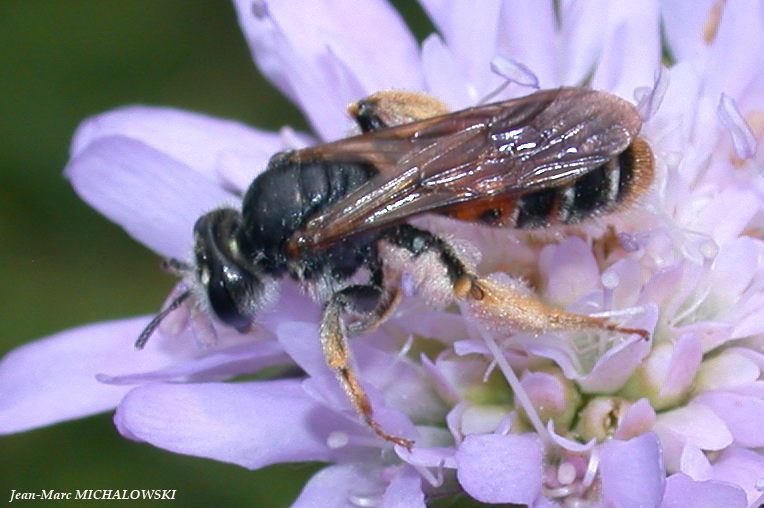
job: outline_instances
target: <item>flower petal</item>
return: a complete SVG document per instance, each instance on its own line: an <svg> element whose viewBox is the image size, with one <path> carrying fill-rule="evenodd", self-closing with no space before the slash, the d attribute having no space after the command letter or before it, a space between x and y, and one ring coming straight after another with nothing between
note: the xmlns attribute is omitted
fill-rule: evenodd
<svg viewBox="0 0 764 508"><path fill-rule="evenodd" d="M761 497L762 493L756 487L764 476L764 455L756 451L738 447L730 447L718 456L713 466L714 474L714 479L740 486L746 493L748 503L752 503Z"/></svg>
<svg viewBox="0 0 764 508"><path fill-rule="evenodd" d="M715 0L661 0L661 10L664 29L670 52L677 61L689 59L697 56L702 53L706 46L704 39L704 34Z"/></svg>
<svg viewBox="0 0 764 508"><path fill-rule="evenodd" d="M533 435L507 435L487 434L485 435L470 435L466 437L457 450L456 458L458 467L457 473L458 481L469 495L482 502L491 503L506 503L531 504L540 492L542 476L542 452L537 437Z"/></svg>
<svg viewBox="0 0 764 508"><path fill-rule="evenodd" d="M699 402L711 408L726 424L738 444L750 448L764 447L764 435L762 431L764 419L764 401L754 397L722 392L709 392L697 398Z"/></svg>
<svg viewBox="0 0 764 508"><path fill-rule="evenodd" d="M636 3L626 2L610 5L607 25L601 28L606 34L602 53L591 83L592 88L608 90L626 99L633 99L635 89L643 86L652 87L661 65L660 21L657 0L650 0Z"/></svg>
<svg viewBox="0 0 764 508"><path fill-rule="evenodd" d="M553 3L530 0L511 3L506 1L502 4L499 22L498 39L496 43L498 54L509 59L517 61L531 69L537 77L541 88L552 88L560 85L557 63L557 44L556 22ZM533 20L532 24L527 20Z"/></svg>
<svg viewBox="0 0 764 508"><path fill-rule="evenodd" d="M378 502L384 485L377 474L358 464L351 463L326 467L314 475L305 486L292 508L356 508L360 506L373 506L370 502Z"/></svg>
<svg viewBox="0 0 764 508"><path fill-rule="evenodd" d="M749 237L737 237L721 247L713 263L713 268L711 274L713 291L713 295L724 307L734 305L748 286L759 268L757 258L762 252L762 243Z"/></svg>
<svg viewBox="0 0 764 508"><path fill-rule="evenodd" d="M608 506L657 506L663 494L665 475L660 444L655 434L649 433L627 441L613 440L605 442L600 449L600 466L603 496L604 504Z"/></svg>
<svg viewBox="0 0 764 508"><path fill-rule="evenodd" d="M120 432L127 437L178 453L210 458L254 469L278 462L313 461L326 461L332 458L332 450L326 445L329 434L337 429L348 429L353 425L340 416L320 406L303 391L300 380L281 380L260 382L187 384L148 384L135 389L127 395L117 409L115 422Z"/></svg>
<svg viewBox="0 0 764 508"><path fill-rule="evenodd" d="M464 318L460 315L452 312L422 309L413 314L405 313L401 313L400 317L396 316L393 317L385 324L397 326L404 334L412 334L433 339L438 340L446 344L450 344L457 340L462 339L469 336Z"/></svg>
<svg viewBox="0 0 764 508"><path fill-rule="evenodd" d="M358 376L365 388L374 408L375 418L385 429L398 435L415 435L416 431L407 414L417 415L421 414L444 413L437 398L411 364L390 354L370 347L356 340L351 346ZM319 331L315 324L302 322L284 322L276 327L276 334L280 343L296 363L311 376L304 381L303 387L313 399L338 411L349 412L349 401L335 375L327 365L318 339ZM385 387L384 398L374 386ZM405 413L390 406L401 406Z"/></svg>
<svg viewBox="0 0 764 508"><path fill-rule="evenodd" d="M169 108L141 106L130 106L111 111L89 118L79 126L73 140L70 154L73 159L94 142L102 138L117 136L137 140L183 164L212 180L223 184L234 183L240 191L244 190L256 175L264 169L270 157L284 148L284 141L279 134L260 131L234 121L215 118L200 114Z"/></svg>
<svg viewBox="0 0 764 508"><path fill-rule="evenodd" d="M749 384L759 379L760 369L754 361L741 354L733 352L724 352L717 356L705 360L698 371L693 387L697 393L714 390L729 389Z"/></svg>
<svg viewBox="0 0 764 508"><path fill-rule="evenodd" d="M689 506L696 508L713 508L724 507L733 508L738 507L743 508L747 505L745 493L742 489L724 482L712 481L696 481L681 472L667 478L665 492L660 508L683 508Z"/></svg>
<svg viewBox="0 0 764 508"><path fill-rule="evenodd" d="M607 26L609 5L608 0L589 0L585 1L577 1L561 2L561 55L560 59L564 68L561 84L581 86L593 72L603 46L606 33L602 28Z"/></svg>
<svg viewBox="0 0 764 508"><path fill-rule="evenodd" d="M315 323L286 321L278 325L275 330L279 341L290 356L297 364L311 376L318 377L330 374L320 347L318 339L319 335L319 328Z"/></svg>
<svg viewBox="0 0 764 508"><path fill-rule="evenodd" d="M682 450L679 462L679 470L689 476L693 479L699 481L703 481L711 479L712 475L712 467L710 461L703 451L692 443L687 443Z"/></svg>
<svg viewBox="0 0 764 508"><path fill-rule="evenodd" d="M348 122L345 112L347 104L373 92L391 88L422 89L421 67L416 42L398 14L385 1L375 0L365 2L361 12L354 0L334 0L323 2L296 2L273 0L257 2L254 10L252 0L235 0L239 22L260 70L304 111L314 129L325 139L335 139L344 136Z"/></svg>
<svg viewBox="0 0 764 508"><path fill-rule="evenodd" d="M692 219L684 227L700 232L705 232L712 236L714 241L719 245L724 245L738 237L760 208L760 201L753 193L737 189L728 188L718 193L704 208L695 213ZM718 220L719 217L724 217L723 221Z"/></svg>
<svg viewBox="0 0 764 508"><path fill-rule="evenodd" d="M691 404L660 414L655 427L656 432L660 435L662 427L668 429L704 450L721 450L732 443L733 437L724 422L713 411L703 404L691 403Z"/></svg>
<svg viewBox="0 0 764 508"><path fill-rule="evenodd" d="M613 393L622 387L647 355L651 349L649 343L640 337L636 337L623 343L611 348L599 358L590 373L577 380L585 393Z"/></svg>
<svg viewBox="0 0 764 508"><path fill-rule="evenodd" d="M616 439L627 440L638 436L650 430L653 426L656 420L656 414L654 410L647 399L642 398L630 406L619 423L614 436Z"/></svg>
<svg viewBox="0 0 764 508"><path fill-rule="evenodd" d="M764 332L764 315L759 311L764 305L764 294L755 294L741 302L734 308L734 327L731 331L729 336L733 339L741 338L760 334Z"/></svg>
<svg viewBox="0 0 764 508"><path fill-rule="evenodd" d="M661 384L659 392L659 397L664 398L671 398L678 397L682 394L687 392L691 386L701 364L702 358L701 342L694 334L684 334L679 337L674 345L665 378Z"/></svg>
<svg viewBox="0 0 764 508"><path fill-rule="evenodd" d="M470 95L469 85L460 69L450 48L446 45L438 34L432 34L424 40L422 47L422 63L428 91L454 109L462 109L474 103Z"/></svg>
<svg viewBox="0 0 764 508"><path fill-rule="evenodd" d="M122 137L105 137L93 142L69 162L65 172L79 196L110 219L119 224L133 237L162 255L167 257L186 258L191 249L193 238L193 225L200 215L229 201L233 202L235 198L205 176L139 141Z"/></svg>
<svg viewBox="0 0 764 508"><path fill-rule="evenodd" d="M735 99L741 99L747 94L762 89L759 85L764 67L764 60L761 49L764 45L764 7L758 0L739 0L724 5L716 34L706 60L708 67L704 73L707 77L707 94L716 102L722 92ZM734 58L728 57L735 54Z"/></svg>
<svg viewBox="0 0 764 508"><path fill-rule="evenodd" d="M290 360L279 343L273 340L256 340L228 347L214 350L198 358L155 370L121 375L102 374L98 376L99 380L105 383L119 385L130 385L161 381L169 382L214 381L229 379L238 375L251 375L268 366L289 364Z"/></svg>
<svg viewBox="0 0 764 508"><path fill-rule="evenodd" d="M592 254L591 248L581 239L577 237L569 237L559 244L545 247L539 255L539 266L541 271L545 276L545 296L553 303L561 307L566 307L582 297L597 287L600 281L600 275L597 263Z"/></svg>
<svg viewBox="0 0 764 508"><path fill-rule="evenodd" d="M401 459L410 464L415 466L430 467L436 468L441 467L452 469L457 469L457 464L455 458L455 449L450 447L426 447L415 446L410 451L402 447L396 447L395 450L397 454Z"/></svg>
<svg viewBox="0 0 764 508"><path fill-rule="evenodd" d="M393 479L386 490L379 506L381 508L425 508L424 494L422 490L422 478L413 468L407 467L402 472Z"/></svg>
<svg viewBox="0 0 764 508"><path fill-rule="evenodd" d="M162 368L175 362L177 357L157 348L149 348L139 353L134 352L133 343L149 321L147 317L129 319L93 324L69 330L22 346L8 353L0 363L0 433L12 433L89 415L112 409L131 388L98 383L96 375L103 372L121 374Z"/></svg>
<svg viewBox="0 0 764 508"><path fill-rule="evenodd" d="M463 76L461 81L466 82L470 88L469 95L471 102L475 103L500 83L499 77L491 72L490 63L496 53L496 42L502 6L500 0L483 0L479 2L465 2L458 0L419 0L442 35L448 47L452 53Z"/></svg>

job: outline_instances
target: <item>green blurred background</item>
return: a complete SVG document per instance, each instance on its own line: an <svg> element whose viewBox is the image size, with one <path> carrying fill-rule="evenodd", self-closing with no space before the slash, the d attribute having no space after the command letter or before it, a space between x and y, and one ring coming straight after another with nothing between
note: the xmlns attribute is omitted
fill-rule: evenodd
<svg viewBox="0 0 764 508"><path fill-rule="evenodd" d="M0 0L0 279L0 354L25 342L84 323L153 312L162 302L173 281L158 270L158 258L78 199L60 173L67 160L69 142L74 129L83 118L128 103L168 105L239 120L266 129L276 129L285 124L306 128L297 110L258 75L237 24L233 7L226 0ZM177 488L176 506L287 506L319 465L284 465L253 472L203 459L179 456L120 438L108 414L0 438L0 496L9 496L11 488L21 491L91 489ZM420 38L432 29L415 1L394 1Z"/></svg>

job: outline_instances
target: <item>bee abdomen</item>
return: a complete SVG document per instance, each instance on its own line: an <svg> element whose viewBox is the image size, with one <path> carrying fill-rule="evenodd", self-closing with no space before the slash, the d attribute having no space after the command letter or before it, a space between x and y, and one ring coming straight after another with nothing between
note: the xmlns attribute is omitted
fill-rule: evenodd
<svg viewBox="0 0 764 508"><path fill-rule="evenodd" d="M602 215L631 204L649 188L654 173L652 151L644 140L638 138L625 151L566 186L545 188L520 195L498 196L475 203L449 209L447 215L463 221L474 221L496 227L512 227L524 229L540 228L560 224L575 224L597 215Z"/></svg>
<svg viewBox="0 0 764 508"><path fill-rule="evenodd" d="M569 224L576 224L591 217L612 212L624 205L630 204L648 188L653 178L653 162L651 149L644 140L638 139L617 156L586 174L567 186L537 191L523 196L517 201L517 210L515 214L515 228L532 228L552 225L556 223Z"/></svg>

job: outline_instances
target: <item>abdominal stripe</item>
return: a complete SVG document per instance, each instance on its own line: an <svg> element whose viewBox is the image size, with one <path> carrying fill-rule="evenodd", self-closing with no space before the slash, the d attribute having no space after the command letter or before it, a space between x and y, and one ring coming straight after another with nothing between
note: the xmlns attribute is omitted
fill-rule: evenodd
<svg viewBox="0 0 764 508"><path fill-rule="evenodd" d="M634 181L634 158L630 147L618 156L592 170L568 185L555 188L543 189L523 195L517 202L514 227L528 229L542 227L557 223L574 224L593 216L611 211L630 194Z"/></svg>
<svg viewBox="0 0 764 508"><path fill-rule="evenodd" d="M475 221L494 227L512 227L524 229L540 228L556 224L575 224L594 216L610 212L617 208L621 203L629 201L646 189L652 178L651 154L645 142L639 145L635 143L617 156L583 175L567 185L540 189L522 194L497 195L489 200L467 203L460 207L449 209L446 213L455 218L466 221Z"/></svg>

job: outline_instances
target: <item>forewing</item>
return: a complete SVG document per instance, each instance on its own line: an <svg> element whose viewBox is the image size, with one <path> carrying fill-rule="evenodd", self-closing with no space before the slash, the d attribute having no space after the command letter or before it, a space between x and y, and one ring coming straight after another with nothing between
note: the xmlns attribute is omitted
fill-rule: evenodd
<svg viewBox="0 0 764 508"><path fill-rule="evenodd" d="M388 226L419 214L443 210L455 204L465 204L495 197L530 192L539 189L565 185L601 165L627 148L641 128L641 119L632 104L606 93L577 88L565 88L538 92L523 98L472 108L455 113L317 147L326 157L342 159L359 156L358 143L366 145L363 157L380 165L380 174L315 217L293 238L303 246L325 247L347 236Z"/></svg>

